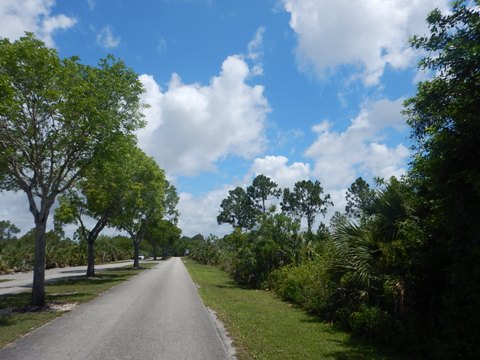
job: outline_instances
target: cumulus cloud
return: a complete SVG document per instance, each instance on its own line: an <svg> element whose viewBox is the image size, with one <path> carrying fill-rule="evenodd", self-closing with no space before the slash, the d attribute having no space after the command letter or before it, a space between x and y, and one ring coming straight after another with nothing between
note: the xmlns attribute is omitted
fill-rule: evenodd
<svg viewBox="0 0 480 360"><path fill-rule="evenodd" d="M414 34L424 34L427 29L425 18L429 12L437 7L443 10L448 8L448 0L377 0L359 1L341 0L329 1L307 0L283 0L285 10L290 13L290 26L297 35L298 41L296 52L300 66L303 70L312 69L321 78L337 70L343 65L356 67L356 75L367 85L374 85L378 83L387 65L397 69L404 69L411 65L415 57L408 44L408 38Z"/></svg>
<svg viewBox="0 0 480 360"><path fill-rule="evenodd" d="M359 175L372 177L378 176L387 178L391 176L399 176L404 173L405 162L409 154L409 150L401 143L395 146L388 146L385 139L387 130L396 129L399 133L406 127L405 122L401 115L403 98L395 100L389 100L385 99L364 105L357 117L351 120L349 127L343 132L332 131L330 122L325 121L313 127L313 131L317 134L317 139L306 151L305 155L311 158L315 163L313 173L316 178L321 179L327 188L336 190L348 187Z"/></svg>
<svg viewBox="0 0 480 360"><path fill-rule="evenodd" d="M298 181L304 180L310 178L310 165L302 162L295 162L288 166L288 158L284 156L266 156L264 157L255 159L251 167L250 174L254 174L252 177L262 174L270 178L277 183L280 188L293 188L294 184Z"/></svg>
<svg viewBox="0 0 480 360"><path fill-rule="evenodd" d="M179 219L179 226L182 230L182 234L188 236L193 236L199 234L207 235L212 234L219 236L223 236L231 231L231 226L223 224L219 226L216 220L219 213L222 200L228 196L228 191L234 188L224 187L198 196L195 196L189 193L180 193L179 196L180 199L178 207L181 215Z"/></svg>
<svg viewBox="0 0 480 360"><path fill-rule="evenodd" d="M251 74L251 70L241 56L230 56L223 62L220 74L212 78L208 85L195 84L184 84L178 74L173 74L164 93L151 75L141 75L140 79L146 90L142 99L151 106L145 111L147 126L138 133L140 146L149 154L171 175L195 175L202 171L215 171L215 163L229 155L233 155L250 158L261 152L265 146L266 140L264 132L266 114L270 111L267 99L263 96L264 87L259 85L251 86L245 82Z"/></svg>
<svg viewBox="0 0 480 360"><path fill-rule="evenodd" d="M63 14L55 15L51 15L51 10L55 3L55 0L2 0L0 3L0 37L8 38L13 41L24 35L25 32L33 32L50 47L54 47L53 34L59 30L64 30L69 28L76 24L77 20Z"/></svg>
<svg viewBox="0 0 480 360"><path fill-rule="evenodd" d="M110 49L118 47L121 41L121 38L119 37L114 36L112 30L110 26L104 26L97 35L97 43L101 46L106 49Z"/></svg>

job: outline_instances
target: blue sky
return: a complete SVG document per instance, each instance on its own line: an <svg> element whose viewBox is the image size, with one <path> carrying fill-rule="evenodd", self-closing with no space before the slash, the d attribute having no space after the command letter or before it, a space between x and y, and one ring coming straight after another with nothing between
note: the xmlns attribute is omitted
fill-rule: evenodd
<svg viewBox="0 0 480 360"><path fill-rule="evenodd" d="M292 187L295 181L318 178L335 203L333 210L343 211L345 190L359 175L370 181L374 176L387 177L404 173L409 159L409 132L401 113L403 100L415 94L416 84L430 75L416 71L419 55L408 47L410 35L427 33L425 18L433 8L447 9L447 0L371 0L367 1L331 0L155 0L129 1L84 0L72 1L34 0L1 0L0 5L0 36L15 40L26 31L34 32L63 57L78 55L84 63L93 64L109 53L121 58L138 73L146 91L142 99L151 106L145 112L147 127L138 133L139 145L164 168L180 194L180 226L186 236L200 233L221 235L230 230L228 226L217 226L216 219L221 201L235 186L247 186L258 173L269 176L282 187ZM3 193L0 199L0 218L11 220L25 231L34 226L24 194Z"/></svg>

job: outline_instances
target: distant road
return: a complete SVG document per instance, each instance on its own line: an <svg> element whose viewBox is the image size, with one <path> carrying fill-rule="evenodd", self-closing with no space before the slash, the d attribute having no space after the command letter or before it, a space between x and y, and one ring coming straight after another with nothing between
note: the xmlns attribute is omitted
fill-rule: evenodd
<svg viewBox="0 0 480 360"><path fill-rule="evenodd" d="M173 258L135 276L104 293L92 301L76 308L72 311L0 350L0 359L19 360L189 360L206 360L229 359L226 349L209 314L198 295L197 290L180 258Z"/></svg>
<svg viewBox="0 0 480 360"><path fill-rule="evenodd" d="M0 295L18 293L28 291L31 289L33 281L33 272L21 272L23 273L18 273L6 275L0 275L0 279L7 279L11 281L0 282ZM45 277L46 281L50 281L62 278L69 277L84 276L86 273L87 266L79 266L75 267L70 267L49 269L45 271ZM100 271L106 269L121 267L125 266L129 264L133 264L133 260L131 261L122 262L100 265L95 265L95 271Z"/></svg>

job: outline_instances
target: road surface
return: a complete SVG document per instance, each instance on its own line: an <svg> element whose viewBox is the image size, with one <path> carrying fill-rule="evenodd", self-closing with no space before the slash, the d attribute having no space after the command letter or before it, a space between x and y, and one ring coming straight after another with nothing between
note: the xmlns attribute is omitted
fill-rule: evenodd
<svg viewBox="0 0 480 360"><path fill-rule="evenodd" d="M5 360L133 360L139 359L184 360L203 360L230 359L227 349L205 306L198 295L197 290L180 258L173 258L159 264L150 270L146 270L104 293L90 302L79 306L69 313L53 321L0 350L0 359Z"/></svg>
<svg viewBox="0 0 480 360"><path fill-rule="evenodd" d="M0 275L0 280L3 279L10 280L5 282L0 282L0 296L6 294L11 294L23 292L31 290L33 279L33 272L24 272L5 275ZM47 282L67 277L85 276L86 272L87 266L79 266L75 267L70 267L49 269L45 271L45 278ZM133 260L131 261L99 265L95 265L95 271L100 271L102 270L126 266L132 264Z"/></svg>

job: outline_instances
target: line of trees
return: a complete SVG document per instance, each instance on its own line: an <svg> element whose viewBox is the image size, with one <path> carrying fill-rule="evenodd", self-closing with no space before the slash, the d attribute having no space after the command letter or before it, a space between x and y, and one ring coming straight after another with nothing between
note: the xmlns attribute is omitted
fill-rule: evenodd
<svg viewBox="0 0 480 360"><path fill-rule="evenodd" d="M75 223L79 225L78 234L87 244L88 276L94 276L95 242L101 232L107 225L126 232L130 235L134 249L134 266L138 267L139 248L146 235L167 215L171 217L178 199L174 188L166 181L164 171L137 147L134 132L144 125L142 110L145 106L140 99L143 89L137 74L120 60L110 56L100 60L97 66L83 65L77 57L61 59L56 51L47 47L30 33L14 42L0 38L0 190L22 191L27 195L29 207L34 219L35 229L32 300L32 305L41 306L45 305L45 282L47 222L54 204L58 201L60 205L56 211L56 224ZM86 218L94 221L94 225L88 229Z"/></svg>
<svg viewBox="0 0 480 360"><path fill-rule="evenodd" d="M411 38L411 46L425 54L419 68L432 74L432 79L419 83L416 95L406 101L404 113L411 128L414 151L408 174L400 179L377 180L373 187L359 177L349 188L346 195L347 206L344 212L334 214L328 227L322 224L314 235L311 228L316 215L324 213L330 199L322 194L320 184L308 180L296 184L294 190L284 190L282 200L274 182L260 174L247 189L235 188L222 203L218 223L230 223L235 230L221 239L210 237L199 243L191 252L192 257L204 262L218 264L230 273L239 284L255 287L270 287L285 299L294 302L324 319L342 325L358 335L379 341L397 348L415 358L456 359L475 359L480 357L480 260L480 142L480 1L455 1L446 15L435 9L427 18L430 34ZM282 212L270 210L266 204L269 199L278 199ZM299 218L305 219L308 225L306 232L300 231Z"/></svg>

